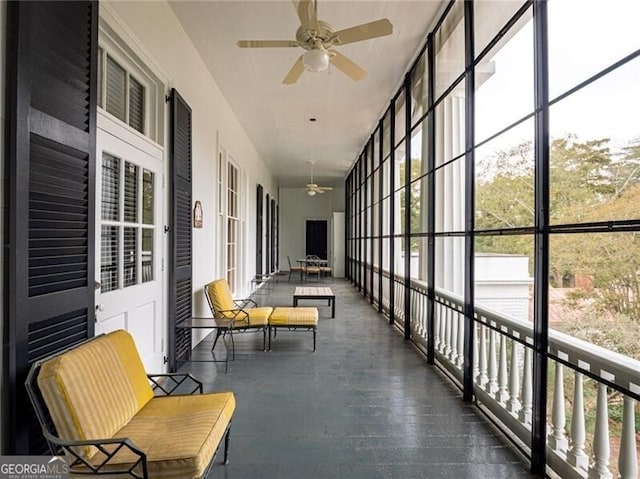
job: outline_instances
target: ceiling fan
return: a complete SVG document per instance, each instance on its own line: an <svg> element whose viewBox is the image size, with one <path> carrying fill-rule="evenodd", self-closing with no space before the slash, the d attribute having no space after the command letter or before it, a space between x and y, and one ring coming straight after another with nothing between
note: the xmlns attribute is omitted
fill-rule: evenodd
<svg viewBox="0 0 640 479"><path fill-rule="evenodd" d="M243 40L237 42L237 46L243 48L300 47L307 51L299 57L283 80L283 84L292 84L296 82L305 70L317 72L326 70L330 63L356 81L363 79L368 72L332 47L389 35L393 32L393 27L389 20L385 18L338 31L334 31L330 24L317 19L317 0L292 0L301 23L296 32L296 40Z"/></svg>
<svg viewBox="0 0 640 479"><path fill-rule="evenodd" d="M314 196L318 193L322 194L326 191L330 191L333 189L332 187L320 186L314 182L313 170L314 162L310 162L311 167L310 180L306 187L308 196Z"/></svg>

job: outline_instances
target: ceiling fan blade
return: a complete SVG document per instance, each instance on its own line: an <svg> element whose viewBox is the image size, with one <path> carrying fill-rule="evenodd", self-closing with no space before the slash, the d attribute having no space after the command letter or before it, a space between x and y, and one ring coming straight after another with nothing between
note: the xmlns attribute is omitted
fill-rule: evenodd
<svg viewBox="0 0 640 479"><path fill-rule="evenodd" d="M337 68L344 72L348 76L355 81L362 80L367 74L366 70L361 67L345 56L335 50L330 50L331 57L330 62Z"/></svg>
<svg viewBox="0 0 640 479"><path fill-rule="evenodd" d="M291 40L246 40L244 41L239 41L236 43L238 47L243 48L257 48L290 47L298 47L299 45L297 41Z"/></svg>
<svg viewBox="0 0 640 479"><path fill-rule="evenodd" d="M296 82L300 77L304 71L303 57L301 55L296 61L282 82L284 84L292 84Z"/></svg>
<svg viewBox="0 0 640 479"><path fill-rule="evenodd" d="M315 0L293 0L294 5L298 14L299 20L300 18L301 25L307 29L318 31L319 29L317 18L317 6Z"/></svg>
<svg viewBox="0 0 640 479"><path fill-rule="evenodd" d="M393 31L393 27L388 19L385 18L377 21L367 23L335 32L338 40L335 44L341 45L366 40L383 36L390 35Z"/></svg>

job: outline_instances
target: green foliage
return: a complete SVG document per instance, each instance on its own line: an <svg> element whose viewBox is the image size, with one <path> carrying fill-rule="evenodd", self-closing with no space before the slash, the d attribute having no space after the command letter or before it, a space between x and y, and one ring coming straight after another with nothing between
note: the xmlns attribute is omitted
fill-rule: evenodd
<svg viewBox="0 0 640 479"><path fill-rule="evenodd" d="M622 402L617 404L609 405L609 418L617 423L622 424L623 416L623 406ZM640 414L635 414L635 430L640 432Z"/></svg>
<svg viewBox="0 0 640 479"><path fill-rule="evenodd" d="M596 309L597 303L590 299L578 301L577 305L580 309L581 313L574 316L571 321L562 321L553 327L572 336L635 359L640 360L640 343L638 339L640 335L640 322L626 315L617 315L603 314ZM594 303L590 307L589 302Z"/></svg>
<svg viewBox="0 0 640 479"><path fill-rule="evenodd" d="M426 232L426 225L422 219L426 217L426 204L421 209L421 201L423 180L413 181L410 187L410 226L408 233ZM399 209L401 217L401 224L402 232L407 232L405 216L405 206L406 188L400 192L400 204ZM421 162L419 158L413 158L411 162L411 178L415 180L421 175ZM404 161L399 164L399 182L397 186L404 185L406 164ZM414 252L418 251L420 238L411 237L411 251Z"/></svg>
<svg viewBox="0 0 640 479"><path fill-rule="evenodd" d="M634 140L617 154L612 153L609 139L600 139L580 142L572 135L552 141L550 155L550 219L553 224L565 224L637 219L640 215L640 139ZM640 237L633 233L553 235L550 241L550 272L552 285L561 286L564 278L574 276L582 279L583 297L593 300L594 311L622 315L636 322L640 321ZM478 183L476 187L476 228L480 230L534 226L534 168L532 143L526 142L507 150L499 152L493 157L478 164ZM479 252L493 252L531 255L531 239L520 236L492 236L478 238L476 247Z"/></svg>

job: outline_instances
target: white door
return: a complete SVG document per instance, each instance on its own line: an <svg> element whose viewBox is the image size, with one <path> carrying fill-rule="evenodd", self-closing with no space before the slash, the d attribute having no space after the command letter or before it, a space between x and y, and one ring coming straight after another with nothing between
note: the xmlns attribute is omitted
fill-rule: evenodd
<svg viewBox="0 0 640 479"><path fill-rule="evenodd" d="M165 340L164 311L164 285L163 258L164 252L163 215L163 153L160 148L123 130L119 132L108 121L99 121L97 136L96 195L97 220L96 229L96 273L99 286L96 290L96 334L122 329L129 331L132 335L148 372L162 372ZM117 136L100 127L102 122L111 131L116 130Z"/></svg>

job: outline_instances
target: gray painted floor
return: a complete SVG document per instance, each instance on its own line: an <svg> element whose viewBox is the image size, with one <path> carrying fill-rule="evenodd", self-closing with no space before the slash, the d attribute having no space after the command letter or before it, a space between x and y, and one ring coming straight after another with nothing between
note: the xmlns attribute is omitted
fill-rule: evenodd
<svg viewBox="0 0 640 479"><path fill-rule="evenodd" d="M305 478L371 479L376 478L530 478L526 466L504 441L466 404L461 401L459 392L433 368L426 365L425 360L348 282L336 280L320 285L332 287L337 298L336 317L332 319L326 302L301 302L301 306L318 306L320 315L317 350L312 352L312 333L279 331L270 352L262 352L262 335L254 333L235 335L236 355L226 375L222 363L188 363L182 368L204 381L206 390L233 390L236 395L237 407L231 430L230 463L222 466L220 452L209 478ZM255 295L260 305L291 306L294 283L281 276L270 295ZM208 358L213 339L211 335L194 350L194 358ZM220 340L215 349L221 357L225 352Z"/></svg>

